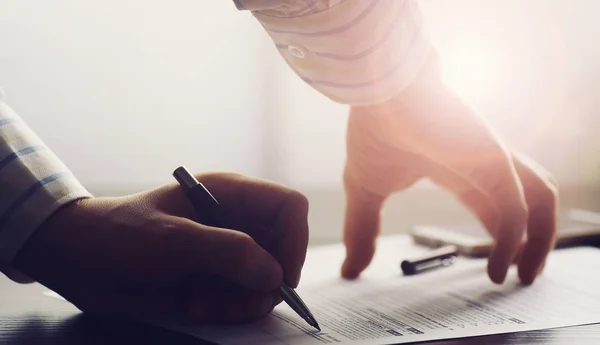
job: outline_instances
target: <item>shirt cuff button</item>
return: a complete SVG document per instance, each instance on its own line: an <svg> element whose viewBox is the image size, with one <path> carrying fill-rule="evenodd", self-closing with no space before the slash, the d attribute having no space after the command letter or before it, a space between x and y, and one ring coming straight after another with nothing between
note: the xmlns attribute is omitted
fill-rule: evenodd
<svg viewBox="0 0 600 345"><path fill-rule="evenodd" d="M289 45L287 48L289 53L295 57L298 58L304 58L305 56L306 55L304 50L296 46Z"/></svg>

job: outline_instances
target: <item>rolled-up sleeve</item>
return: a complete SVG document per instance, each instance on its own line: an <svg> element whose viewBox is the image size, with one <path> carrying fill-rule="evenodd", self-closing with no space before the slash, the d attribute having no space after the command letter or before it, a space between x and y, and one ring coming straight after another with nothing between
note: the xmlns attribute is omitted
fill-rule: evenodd
<svg viewBox="0 0 600 345"><path fill-rule="evenodd" d="M81 198L91 197L90 193L86 190L61 161L39 138L7 104L0 99L0 269L7 267L27 240L44 221L62 206Z"/></svg>
<svg viewBox="0 0 600 345"><path fill-rule="evenodd" d="M409 85L420 71L432 49L416 0L234 0L239 9L251 11L272 39L282 57L301 79L324 95L337 102L353 105L370 105L387 101L398 94Z"/></svg>

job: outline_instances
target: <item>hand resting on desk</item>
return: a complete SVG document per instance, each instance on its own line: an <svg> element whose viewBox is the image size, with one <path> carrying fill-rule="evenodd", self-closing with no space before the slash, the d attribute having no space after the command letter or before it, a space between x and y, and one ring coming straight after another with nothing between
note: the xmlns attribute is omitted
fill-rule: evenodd
<svg viewBox="0 0 600 345"><path fill-rule="evenodd" d="M555 243L557 216L557 186L550 174L532 161L507 149L486 123L443 83L437 59L434 55L411 86L395 98L385 103L366 107L351 108L347 132L347 158L344 175L344 180L347 197L344 237L348 255L341 271L344 277L355 278L369 265L375 250L375 239L378 234L382 205L391 194L404 190L422 178L428 178L449 191L477 216L495 240L496 245L489 259L488 274L495 283L503 283L510 264L517 260L520 279L525 283L531 283L542 269L547 255ZM525 227L528 232L524 240Z"/></svg>
<svg viewBox="0 0 600 345"><path fill-rule="evenodd" d="M85 199L71 204L58 211L31 237L16 259L14 267L57 292L83 311L141 319L163 313L177 311L187 313L198 323L218 323L241 322L265 315L281 302L278 292L283 278L292 288L298 284L308 242L307 201L300 193L275 184L232 174L206 174L197 176L214 194L229 217L221 222L234 231L208 227L193 221L195 212L181 188L175 183L150 191L125 197ZM245 233L251 234L261 246Z"/></svg>

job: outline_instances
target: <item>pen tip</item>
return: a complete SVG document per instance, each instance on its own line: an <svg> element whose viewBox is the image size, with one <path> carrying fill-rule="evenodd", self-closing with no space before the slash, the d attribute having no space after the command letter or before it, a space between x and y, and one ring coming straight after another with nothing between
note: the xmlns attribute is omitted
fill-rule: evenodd
<svg viewBox="0 0 600 345"><path fill-rule="evenodd" d="M316 329L317 329L320 333L321 329L318 323L315 318L311 316L313 315L308 315L307 319L306 317L305 319L309 325Z"/></svg>

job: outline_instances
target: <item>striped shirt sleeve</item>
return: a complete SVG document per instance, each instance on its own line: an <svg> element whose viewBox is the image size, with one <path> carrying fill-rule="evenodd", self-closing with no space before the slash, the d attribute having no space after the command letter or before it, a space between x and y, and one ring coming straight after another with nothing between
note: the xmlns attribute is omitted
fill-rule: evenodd
<svg viewBox="0 0 600 345"><path fill-rule="evenodd" d="M89 193L69 171L67 167L62 163L9 106L0 99L0 270L6 268L35 230L51 215L62 206L77 199L91 197Z"/></svg>
<svg viewBox="0 0 600 345"><path fill-rule="evenodd" d="M239 10L250 10L272 39L282 57L302 80L334 101L357 106L381 103L394 97L410 84L419 72L432 50L429 38L422 22L422 16L416 0L234 0Z"/></svg>

